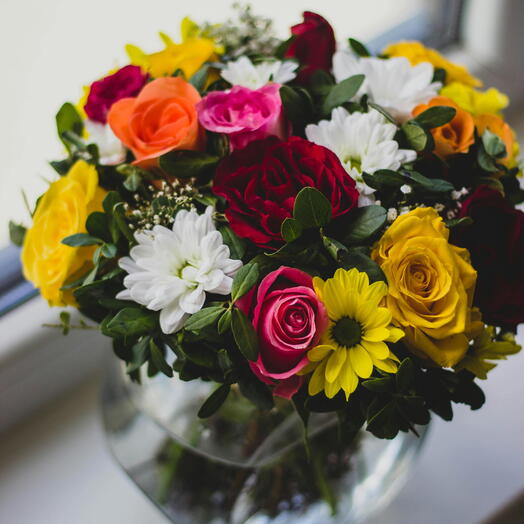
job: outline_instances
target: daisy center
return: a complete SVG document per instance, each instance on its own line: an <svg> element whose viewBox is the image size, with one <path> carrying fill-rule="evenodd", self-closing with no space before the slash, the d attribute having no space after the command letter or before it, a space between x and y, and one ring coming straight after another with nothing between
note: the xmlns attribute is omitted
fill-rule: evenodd
<svg viewBox="0 0 524 524"><path fill-rule="evenodd" d="M361 341L362 332L360 324L355 320L346 316L344 316L335 322L331 329L331 336L339 345L348 348L354 347Z"/></svg>
<svg viewBox="0 0 524 524"><path fill-rule="evenodd" d="M345 163L349 168L353 168L357 170L359 172L361 172L362 168L362 162L361 158L353 157L350 156L345 159Z"/></svg>

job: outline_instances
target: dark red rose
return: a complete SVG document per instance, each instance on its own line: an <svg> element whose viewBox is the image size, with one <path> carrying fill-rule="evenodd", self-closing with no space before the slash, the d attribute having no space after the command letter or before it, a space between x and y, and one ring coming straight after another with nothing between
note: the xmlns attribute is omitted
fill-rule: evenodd
<svg viewBox="0 0 524 524"><path fill-rule="evenodd" d="M452 242L469 250L472 258L472 263L478 274L475 303L480 309L485 322L491 325L512 327L524 321L524 213L516 209L501 193L486 186L480 186L464 202L459 217L471 217L474 223L470 226L455 228L452 235Z"/></svg>
<svg viewBox="0 0 524 524"><path fill-rule="evenodd" d="M285 218L291 217L296 196L301 189L308 186L316 188L325 195L332 205L333 218L344 215L357 205L358 193L353 180L347 173L335 154L326 148L312 143L299 137L292 137L284 142L273 136L251 143L243 149L235 151L221 162L217 170L213 188L216 194L224 197L228 203L226 215L234 232L241 237L247 238L261 248L276 249L282 245L281 225Z"/></svg>
<svg viewBox="0 0 524 524"><path fill-rule="evenodd" d="M95 82L91 85L88 97L84 109L89 119L100 123L105 124L107 120L107 114L114 103L123 98L136 96L140 91L147 81L148 75L143 73L138 66L129 65L120 69L115 73Z"/></svg>
<svg viewBox="0 0 524 524"><path fill-rule="evenodd" d="M292 27L291 32L295 36L284 56L297 59L303 67L299 73L297 79L298 83L307 83L312 73L316 70L321 69L330 73L332 65L332 58L336 48L336 43L333 30L329 23L322 16L309 11L303 13L304 21Z"/></svg>

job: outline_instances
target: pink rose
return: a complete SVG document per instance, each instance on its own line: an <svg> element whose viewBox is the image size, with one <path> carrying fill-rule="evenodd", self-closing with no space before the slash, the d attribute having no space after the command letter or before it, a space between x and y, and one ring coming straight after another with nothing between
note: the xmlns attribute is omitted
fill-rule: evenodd
<svg viewBox="0 0 524 524"><path fill-rule="evenodd" d="M259 338L259 353L258 360L250 364L252 370L259 379L267 384L275 386L273 394L290 399L298 390L302 383L302 377L296 375L308 362L306 352L318 344L321 335L328 325L327 311L314 292L311 277L302 271L290 267L282 266L265 277L260 283L257 290L252 290L238 301L237 305L250 318Z"/></svg>
<svg viewBox="0 0 524 524"><path fill-rule="evenodd" d="M228 135L232 149L239 149L244 147L251 141L264 138L270 135L275 135L281 138L285 138L284 120L282 113L282 104L279 92L280 85L272 83L255 90L240 86L235 86L227 91L214 91L205 96L197 106L200 123L207 130Z"/></svg>
<svg viewBox="0 0 524 524"><path fill-rule="evenodd" d="M120 69L114 73L94 82L90 87L89 94L84 109L89 119L100 123L105 124L107 120L107 115L113 104L122 98L133 97L138 94L147 81L148 75L143 73L138 66L129 65Z"/></svg>

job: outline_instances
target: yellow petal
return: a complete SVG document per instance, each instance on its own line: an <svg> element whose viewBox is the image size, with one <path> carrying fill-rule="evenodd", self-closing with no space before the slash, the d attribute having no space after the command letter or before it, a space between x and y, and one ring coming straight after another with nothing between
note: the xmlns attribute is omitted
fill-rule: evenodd
<svg viewBox="0 0 524 524"><path fill-rule="evenodd" d="M327 362L325 377L327 382L332 383L336 380L345 361L346 361L347 351L348 350L340 349L332 353Z"/></svg>
<svg viewBox="0 0 524 524"><path fill-rule="evenodd" d="M383 327L373 328L374 329L365 330L362 336L364 340L373 342L377 342L386 340L390 336L390 332L387 328Z"/></svg>
<svg viewBox="0 0 524 524"><path fill-rule="evenodd" d="M346 400L348 400L349 396L356 388L358 384L358 378L351 366L347 363L343 367L339 376L339 381L343 390L344 390L346 396Z"/></svg>
<svg viewBox="0 0 524 524"><path fill-rule="evenodd" d="M381 342L362 341L362 346L377 359L386 359L390 353L389 348L385 342L379 341Z"/></svg>
<svg viewBox="0 0 524 524"><path fill-rule="evenodd" d="M311 397L321 392L324 388L325 380L324 375L325 377L325 371L326 363L322 362L315 370L310 379L308 387L308 392Z"/></svg>
<svg viewBox="0 0 524 524"><path fill-rule="evenodd" d="M361 345L357 345L349 350L350 361L354 371L359 377L364 378L369 378L373 370L373 362L371 357L365 349Z"/></svg>
<svg viewBox="0 0 524 524"><path fill-rule="evenodd" d="M339 392L341 388L340 384L338 380L333 381L335 382L329 383L331 382L326 382L325 385L325 393L328 398L332 398Z"/></svg>
<svg viewBox="0 0 524 524"><path fill-rule="evenodd" d="M405 334L403 330L395 327L390 326L389 328L390 334L386 341L395 343L396 342L405 336Z"/></svg>
<svg viewBox="0 0 524 524"><path fill-rule="evenodd" d="M334 346L328 345L318 345L309 351L307 354L308 359L312 362L317 362L323 360L330 352L335 350Z"/></svg>
<svg viewBox="0 0 524 524"><path fill-rule="evenodd" d="M366 330L370 330L376 328L388 326L391 322L392 316L391 312L387 308L381 307L375 308L374 312L368 318L364 320L364 325Z"/></svg>

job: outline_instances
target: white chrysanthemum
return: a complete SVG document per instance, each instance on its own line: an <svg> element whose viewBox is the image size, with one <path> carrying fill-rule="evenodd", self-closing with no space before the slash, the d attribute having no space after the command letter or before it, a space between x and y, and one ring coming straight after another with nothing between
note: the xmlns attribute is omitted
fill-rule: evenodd
<svg viewBox="0 0 524 524"><path fill-rule="evenodd" d="M254 65L249 58L242 56L238 60L229 62L221 72L221 76L226 80L233 85L237 85L253 89L257 89L272 81L276 83L283 84L293 80L296 76L295 70L298 68L298 64L291 61L267 61Z"/></svg>
<svg viewBox="0 0 524 524"><path fill-rule="evenodd" d="M167 334L179 331L183 326L187 318L201 309L206 297L206 292L224 295L231 293L232 278L242 265L241 261L231 259L229 249L223 242L221 233L217 231L212 219L213 208L209 206L201 216L194 210L188 211L182 210L177 213L171 229L157 225L152 230L134 233L138 244L131 249L130 256L120 259L119 264L128 274L124 280L125 289L116 296L120 299L132 300L154 311L160 311L160 325L163 332Z"/></svg>
<svg viewBox="0 0 524 524"><path fill-rule="evenodd" d="M374 202L372 194L374 190L364 183L362 176L363 172L371 174L380 169L386 169L397 170L403 163L415 161L417 152L410 150L400 149L398 144L394 139L397 128L394 124L387 122L379 112L373 109L366 113L355 112L351 114L344 108L338 107L333 110L330 120L323 120L316 124L311 124L306 127L306 136L310 141L328 148L336 154L350 175L356 182L360 194L359 205L367 205Z"/></svg>
<svg viewBox="0 0 524 524"><path fill-rule="evenodd" d="M425 103L437 95L442 85L440 82L432 82L434 67L426 61L412 66L406 57L395 57L387 59L381 59L373 57L356 57L348 48L335 52L333 59L333 73L337 82L357 74L365 74L365 79L355 98L367 94L370 100L383 107L394 117L402 122L410 118L412 111L418 104Z"/></svg>
<svg viewBox="0 0 524 524"><path fill-rule="evenodd" d="M88 143L94 144L98 147L99 155L99 163L102 165L116 165L123 162L126 156L126 150L122 143L113 132L110 126L95 122L88 119L83 123L88 134Z"/></svg>

